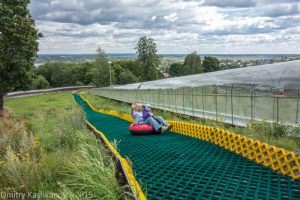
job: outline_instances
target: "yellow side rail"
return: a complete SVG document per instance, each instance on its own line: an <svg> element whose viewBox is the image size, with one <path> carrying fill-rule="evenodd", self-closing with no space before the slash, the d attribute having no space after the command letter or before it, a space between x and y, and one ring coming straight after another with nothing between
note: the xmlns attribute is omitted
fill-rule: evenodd
<svg viewBox="0 0 300 200"><path fill-rule="evenodd" d="M132 190L135 194L136 199L142 200L146 200L147 199L134 175L133 171L130 165L126 159L122 157L119 153L109 141L102 132L101 132L94 127L91 123L86 120L87 125L97 134L101 137L102 140L114 156L120 163L125 175L127 180L129 183Z"/></svg>
<svg viewBox="0 0 300 200"><path fill-rule="evenodd" d="M282 175L286 175L290 176L294 179L300 179L300 157L294 152L289 152L284 149L264 143L238 134L227 131L227 130L201 125L183 122L173 121L169 121L173 126L172 130L178 133L213 143L223 148L247 158L272 169L274 171L280 172Z"/></svg>

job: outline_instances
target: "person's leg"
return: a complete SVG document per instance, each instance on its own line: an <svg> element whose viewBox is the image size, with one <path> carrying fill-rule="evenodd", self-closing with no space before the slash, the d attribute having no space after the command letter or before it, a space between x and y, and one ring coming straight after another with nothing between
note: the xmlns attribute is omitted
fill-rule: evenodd
<svg viewBox="0 0 300 200"><path fill-rule="evenodd" d="M148 124L152 125L155 130L155 131L159 132L162 127L153 117L148 117L145 121L145 123L149 123Z"/></svg>
<svg viewBox="0 0 300 200"><path fill-rule="evenodd" d="M159 123L163 126L167 126L168 125L166 121L160 116L155 116L155 118L158 122L159 120Z"/></svg>
<svg viewBox="0 0 300 200"><path fill-rule="evenodd" d="M160 124L164 127L166 127L166 131L169 131L172 127L173 126L169 124L160 116L155 116L155 118L158 122L159 121Z"/></svg>

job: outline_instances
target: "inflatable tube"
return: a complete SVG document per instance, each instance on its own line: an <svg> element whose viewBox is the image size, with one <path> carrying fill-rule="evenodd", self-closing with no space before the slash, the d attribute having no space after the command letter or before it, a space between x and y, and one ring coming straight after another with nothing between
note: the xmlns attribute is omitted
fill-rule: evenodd
<svg viewBox="0 0 300 200"><path fill-rule="evenodd" d="M132 135L143 135L158 134L158 132L156 132L150 124L131 124L129 127L129 131L130 131Z"/></svg>

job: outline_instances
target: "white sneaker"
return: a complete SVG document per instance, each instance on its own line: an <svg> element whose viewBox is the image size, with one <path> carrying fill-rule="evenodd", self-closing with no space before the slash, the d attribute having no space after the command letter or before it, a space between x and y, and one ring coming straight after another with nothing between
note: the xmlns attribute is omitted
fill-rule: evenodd
<svg viewBox="0 0 300 200"><path fill-rule="evenodd" d="M164 133L168 131L167 127L163 126L161 128L161 133Z"/></svg>

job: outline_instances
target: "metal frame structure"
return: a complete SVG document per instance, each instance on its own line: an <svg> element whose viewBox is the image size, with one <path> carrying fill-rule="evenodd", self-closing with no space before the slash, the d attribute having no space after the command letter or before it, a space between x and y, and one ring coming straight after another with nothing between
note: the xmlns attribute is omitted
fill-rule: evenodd
<svg viewBox="0 0 300 200"><path fill-rule="evenodd" d="M96 88L91 91L97 95L126 102L139 101L152 104L153 107L197 117L213 119L240 126L246 126L249 121L260 121L279 122L292 125L299 125L300 79L300 60L287 62L263 65L220 71L165 79L139 83L123 85L117 85L104 88Z"/></svg>

